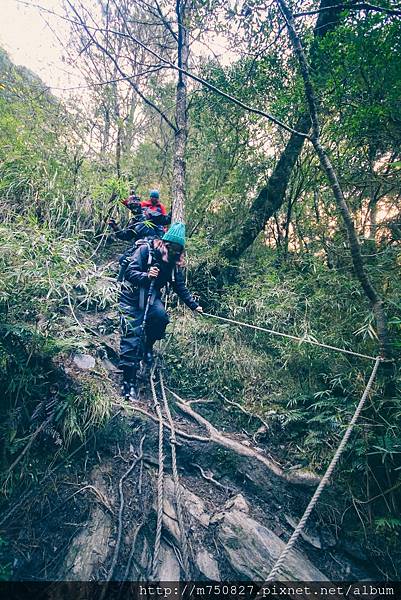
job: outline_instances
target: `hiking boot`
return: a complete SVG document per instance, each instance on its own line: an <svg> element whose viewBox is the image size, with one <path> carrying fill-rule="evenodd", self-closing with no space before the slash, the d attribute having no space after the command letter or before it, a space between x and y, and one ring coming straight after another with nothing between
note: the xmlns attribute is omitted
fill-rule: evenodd
<svg viewBox="0 0 401 600"><path fill-rule="evenodd" d="M144 354L144 359L143 359L146 366L149 368L153 365L154 359L153 349L147 349Z"/></svg>
<svg viewBox="0 0 401 600"><path fill-rule="evenodd" d="M147 342L144 349L143 361L147 368L151 368L153 366L154 358L153 348L153 344L154 343L150 344Z"/></svg>
<svg viewBox="0 0 401 600"><path fill-rule="evenodd" d="M139 396L138 387L136 383L130 382L129 387L129 393L128 400L132 402L136 402L139 400Z"/></svg>
<svg viewBox="0 0 401 600"><path fill-rule="evenodd" d="M125 367L123 369L124 378L122 388L122 393L125 399L131 401L138 401L137 377L137 373L138 367L136 364L135 366Z"/></svg>
<svg viewBox="0 0 401 600"><path fill-rule="evenodd" d="M124 381L122 387L122 394L127 401L131 401L133 402L138 401L138 393L136 381Z"/></svg>

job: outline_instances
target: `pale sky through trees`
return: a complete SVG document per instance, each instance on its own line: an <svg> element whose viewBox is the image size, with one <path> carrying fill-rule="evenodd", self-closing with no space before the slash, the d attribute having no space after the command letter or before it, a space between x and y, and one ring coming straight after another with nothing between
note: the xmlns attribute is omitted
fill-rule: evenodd
<svg viewBox="0 0 401 600"><path fill-rule="evenodd" d="M27 6L14 0L1 0L0 41L0 46L8 52L12 61L19 65L25 66L37 74L48 86L67 87L85 84L83 77L78 70L63 62L63 51L62 42L67 44L69 32L68 24L56 17L49 14L41 14L38 8ZM42 0L41 5L58 13L63 14L62 0ZM55 95L63 95L63 91L54 89Z"/></svg>
<svg viewBox="0 0 401 600"><path fill-rule="evenodd" d="M68 55L66 48L69 38L69 26L67 22L56 16L39 10L38 5L60 15L64 14L63 0L37 0L33 1L1 0L0 39L0 46L7 51L11 59L15 64L27 67L39 76L45 83L51 87L54 94L61 97L66 97L79 94L80 90L65 90L59 88L67 88L86 85L85 80L78 67L76 69L62 58ZM207 45L195 43L193 49L194 54L203 55L211 55L213 51L218 55L222 63L226 64L232 60L232 54L225 49L223 37L213 35L213 40Z"/></svg>

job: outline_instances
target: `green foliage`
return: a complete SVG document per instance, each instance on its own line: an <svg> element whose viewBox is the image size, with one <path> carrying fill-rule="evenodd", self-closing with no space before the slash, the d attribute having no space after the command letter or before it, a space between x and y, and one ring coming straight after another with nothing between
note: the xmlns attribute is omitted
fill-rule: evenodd
<svg viewBox="0 0 401 600"><path fill-rule="evenodd" d="M165 354L171 386L186 397L212 398L212 407L200 408L219 426L237 431L247 426L286 468L298 464L324 472L341 438L370 374L371 363L307 344L307 339L375 355L378 351L374 317L368 302L353 275L347 237L329 188L310 145L306 145L293 170L284 203L239 262L222 261L217 250L229 231L239 228L271 174L289 137L267 121L205 90L190 90L187 183L188 265L191 286L207 311L300 337L301 343L173 310L174 332ZM92 340L80 322L80 310L99 312L116 304L113 274L96 256L106 239L106 217L128 218L118 201L134 186L144 196L151 187L159 187L165 200L172 190L173 134L148 108L143 109L144 126L116 169L115 148L89 147L91 124L50 94L37 76L13 65L5 53L0 52L0 70L7 84L0 87L0 320L0 387L4 392L0 408L4 469L23 451L35 431L54 409L54 418L44 433L52 452L82 439L108 420L111 392L104 381L96 385L89 376L74 380L62 369L71 352L88 347ZM399 201L400 175L400 22L381 13L360 11L344 12L341 26L318 43L312 42L312 19L299 22L303 42L315 54L313 78L319 100L323 140L331 155L354 218L368 273L385 303L396 362L400 355L401 296L399 246L401 240ZM400 374L396 363L390 378L382 366L375 389L342 461L339 485L349 492L363 527L396 547L400 522L395 512L401 456ZM239 26L236 36L249 53L227 68L212 60L200 61L199 75L245 103L269 112L293 126L305 108L302 79L283 30L273 44L271 39L281 17L272 9L262 18L254 1L250 16L242 18L230 9ZM174 83L155 75L142 85L150 97L173 119ZM224 403L224 396L263 418L267 431L260 433ZM92 113L100 122L105 107L115 104L116 87L105 86ZM39 479L38 457L28 452L20 472ZM222 471L235 468L224 452L217 454L217 465ZM8 574L9 564L0 569L0 578ZM121 117L114 117L113 126L123 125ZM198 24L205 8L199 5ZM126 133L133 123L123 123Z"/></svg>
<svg viewBox="0 0 401 600"><path fill-rule="evenodd" d="M401 130L399 118L401 86L401 66L397 58L401 50L400 38L401 26L398 19L386 20L379 14L370 13L367 17L356 22L351 19L323 42L322 51L331 58L323 67L329 71L330 80L329 84L330 94L326 94L326 100L332 110L340 111L341 119L331 121L342 138L345 138L355 151L360 144L372 145L382 153L393 150L400 146Z"/></svg>
<svg viewBox="0 0 401 600"><path fill-rule="evenodd" d="M105 389L90 382L71 383L59 365L61 355L66 357L69 352L85 349L87 336L81 329L74 310L80 306L100 310L115 302L115 283L104 268L99 268L88 258L91 248L82 236L66 237L47 226L39 225L35 219L18 218L10 228L10 224L0 226L0 242L3 250L0 260L0 386L3 391L0 412L2 419L1 431L4 447L3 458L7 456L12 460L25 446L32 432L48 415L47 403L56 403L55 416L46 433L57 444L66 447L75 439L82 438L105 421L110 411L110 397Z"/></svg>
<svg viewBox="0 0 401 600"><path fill-rule="evenodd" d="M401 526L401 519L397 518L379 518L375 520L375 525L378 531L381 532L386 531L384 530L397 531Z"/></svg>
<svg viewBox="0 0 401 600"><path fill-rule="evenodd" d="M167 349L173 384L184 395L195 397L213 397L219 392L257 414L270 424L269 439L279 445L285 437L286 459L320 470L327 466L362 393L371 369L370 363L304 343L300 343L228 324L181 315L175 321L173 338ZM298 260L277 270L273 251L268 259L265 250L258 260L254 254L244 261L239 272L239 282L225 286L219 297L205 298L207 311L289 334L372 355L377 352L377 343L368 306L357 284L344 273L334 272L323 265L319 258L302 262ZM393 467L399 463L399 438L401 434L401 419L398 399L391 400L391 425L386 422L390 401L381 397L382 389L380 384L373 400L383 430L372 430L360 446L356 445L348 459L348 468L358 470L361 457L368 451ZM395 308L399 287L395 286L387 300L391 310L399 314L400 307ZM204 289L208 284L197 281L197 289Z"/></svg>
<svg viewBox="0 0 401 600"><path fill-rule="evenodd" d="M65 445L68 447L74 438L82 440L86 437L87 433L105 423L110 414L111 406L110 400L103 389L103 391L92 382L87 381L83 384L80 390L67 394L58 401L55 411L54 422L56 426L61 422L62 430L62 437Z"/></svg>

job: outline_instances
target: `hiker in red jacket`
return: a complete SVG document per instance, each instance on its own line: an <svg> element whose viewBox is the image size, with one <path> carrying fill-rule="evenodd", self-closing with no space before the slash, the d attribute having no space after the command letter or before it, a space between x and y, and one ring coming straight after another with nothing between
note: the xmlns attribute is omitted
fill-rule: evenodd
<svg viewBox="0 0 401 600"><path fill-rule="evenodd" d="M133 216L128 223L125 228L121 229L112 217L109 221L109 225L113 230L117 238L125 241L137 240L141 238L157 237L161 238L166 231L166 225L171 224L171 213L167 213L166 207L159 201L159 190L152 190L150 193L150 199L146 201L141 201L135 190L131 190L130 196L121 202L132 212Z"/></svg>
<svg viewBox="0 0 401 600"><path fill-rule="evenodd" d="M154 224L159 226L163 226L167 225L171 223L171 213L167 213L167 209L160 201L160 195L158 190L151 190L149 200L143 201L140 202L143 212L144 216L154 223Z"/></svg>

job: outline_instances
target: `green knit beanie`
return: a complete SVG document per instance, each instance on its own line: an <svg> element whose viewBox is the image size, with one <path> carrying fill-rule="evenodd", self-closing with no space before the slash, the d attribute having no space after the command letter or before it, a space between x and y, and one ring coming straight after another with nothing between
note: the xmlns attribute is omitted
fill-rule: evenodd
<svg viewBox="0 0 401 600"><path fill-rule="evenodd" d="M185 224L177 222L171 225L169 229L164 235L162 239L167 242L175 243L181 245L184 249L185 243Z"/></svg>

